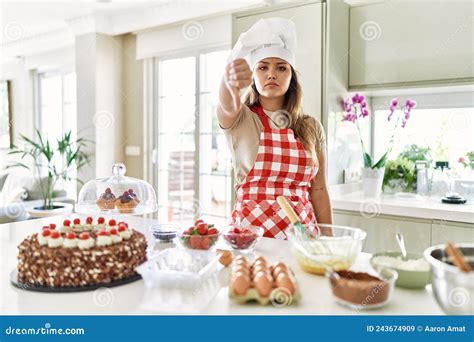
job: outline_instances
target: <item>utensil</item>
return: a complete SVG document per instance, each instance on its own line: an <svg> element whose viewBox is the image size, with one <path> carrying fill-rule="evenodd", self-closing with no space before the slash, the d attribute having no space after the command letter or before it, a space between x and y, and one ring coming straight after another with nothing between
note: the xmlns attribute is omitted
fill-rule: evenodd
<svg viewBox="0 0 474 342"><path fill-rule="evenodd" d="M400 233L396 233L396 238L397 242L402 254L402 258L404 261L407 260L407 254L403 235Z"/></svg>
<svg viewBox="0 0 474 342"><path fill-rule="evenodd" d="M307 236L308 234L308 230L306 226L301 223L297 215L287 200L284 196L277 196L277 201L280 206L284 211L289 219L291 224L299 231L299 233L303 234Z"/></svg>
<svg viewBox="0 0 474 342"><path fill-rule="evenodd" d="M455 246L452 243L448 242L447 244L446 251L451 260L453 264L459 268L462 272L468 272L472 271L472 269L470 265L466 262L464 256L460 250Z"/></svg>

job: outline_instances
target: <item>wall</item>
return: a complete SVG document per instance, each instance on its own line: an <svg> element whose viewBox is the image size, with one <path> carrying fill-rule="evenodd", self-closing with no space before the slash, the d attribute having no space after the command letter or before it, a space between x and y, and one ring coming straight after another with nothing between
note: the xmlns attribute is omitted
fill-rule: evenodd
<svg viewBox="0 0 474 342"><path fill-rule="evenodd" d="M327 177L329 185L343 183L343 169L359 170L363 165L362 153L357 132L352 123L342 122L341 102L354 94L348 92L349 43L349 15L350 9L348 5L341 1L329 1L327 5L327 18L325 30L326 43L324 63L325 67L323 95L323 124L326 129L328 145L328 173ZM370 126L368 120L362 128L368 142Z"/></svg>
<svg viewBox="0 0 474 342"><path fill-rule="evenodd" d="M11 80L11 104L13 128L13 142L17 145L19 133L29 136L34 135L34 117L33 108L34 97L33 72L26 68L24 58L17 58L19 59L1 65L0 74L0 80ZM8 150L0 150L0 169L5 168L14 158L8 155Z"/></svg>
<svg viewBox="0 0 474 342"><path fill-rule="evenodd" d="M123 135L125 138L128 146L134 146L139 148L139 155L125 155L125 162L127 169L127 174L132 177L143 179L144 175L144 165L143 156L144 150L143 145L144 141L143 106L143 93L144 87L143 72L143 60L136 60L136 49L137 39L136 35L128 34L123 37L123 66L122 70L124 97L123 96L124 126Z"/></svg>

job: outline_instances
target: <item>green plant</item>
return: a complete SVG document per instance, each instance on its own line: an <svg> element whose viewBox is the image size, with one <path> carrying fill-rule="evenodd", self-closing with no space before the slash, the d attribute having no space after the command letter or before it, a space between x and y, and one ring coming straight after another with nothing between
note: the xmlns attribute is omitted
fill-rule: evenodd
<svg viewBox="0 0 474 342"><path fill-rule="evenodd" d="M458 160L458 162L462 164L465 168L469 168L473 170L474 170L474 151L471 151L467 153L465 157L460 157Z"/></svg>
<svg viewBox="0 0 474 342"><path fill-rule="evenodd" d="M384 189L388 187L392 188L396 186L400 186L404 191L413 191L416 183L416 177L415 166L414 162L404 157L399 156L396 160L388 160L385 166L385 170L383 184Z"/></svg>
<svg viewBox="0 0 474 342"><path fill-rule="evenodd" d="M52 201L53 195L53 191L57 181L61 179L68 181L73 180L69 173L74 169L78 170L89 163L89 159L83 150L87 146L88 140L81 138L71 142L71 131L65 133L57 143L55 150L49 140L44 138L40 131L36 130L38 142L23 135L20 135L22 141L25 143L23 148L13 145L9 154L21 154L22 161L26 157L30 157L33 162L33 168L22 162L15 162L7 167L20 167L25 168L35 173L42 193L44 209L53 209ZM47 181L45 185L42 179L42 173L45 169L47 173ZM61 163L61 167L57 168L58 158L55 156L59 156Z"/></svg>
<svg viewBox="0 0 474 342"><path fill-rule="evenodd" d="M411 144L411 145L406 146L403 151L399 154L399 157L407 159L413 162L420 161L425 161L429 163L427 164L431 164L432 160L431 152L431 148L427 147L421 147L415 144Z"/></svg>

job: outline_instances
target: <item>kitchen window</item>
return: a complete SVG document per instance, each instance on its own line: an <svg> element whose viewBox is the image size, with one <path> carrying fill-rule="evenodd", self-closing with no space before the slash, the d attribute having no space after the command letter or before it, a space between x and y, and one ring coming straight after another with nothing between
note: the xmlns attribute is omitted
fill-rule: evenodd
<svg viewBox="0 0 474 342"><path fill-rule="evenodd" d="M178 221L192 221L199 217L214 223L224 224L230 218L232 189L231 162L224 135L219 127L215 113L218 99L218 89L229 51L226 49L165 59L155 59L155 69L157 73L155 88L157 89L155 126L156 136L156 156L154 168L159 210L158 218L161 222Z"/></svg>
<svg viewBox="0 0 474 342"><path fill-rule="evenodd" d="M55 149L57 146L57 142L65 132L71 131L71 140L73 141L77 138L76 109L76 72L62 72L46 72L38 74L39 109L38 114L37 127L44 136L52 143ZM75 182L64 182L60 179L57 185L67 191L68 198L75 198L77 190ZM71 178L76 178L76 171L71 171ZM62 160L57 160L57 166L62 165Z"/></svg>
<svg viewBox="0 0 474 342"><path fill-rule="evenodd" d="M394 159L409 145L415 144L420 147L430 148L433 161L449 161L451 167L458 172L462 172L462 168L457 161L460 157L465 156L467 152L474 150L474 142L472 135L474 124L474 100L471 93L455 94L411 95L396 96L401 100L409 97L418 102L417 107L413 110L405 128L398 131L390 159ZM386 97L382 98L373 98L374 121L373 142L375 156L379 157L387 150L393 122L387 120L389 112L387 108L391 98Z"/></svg>

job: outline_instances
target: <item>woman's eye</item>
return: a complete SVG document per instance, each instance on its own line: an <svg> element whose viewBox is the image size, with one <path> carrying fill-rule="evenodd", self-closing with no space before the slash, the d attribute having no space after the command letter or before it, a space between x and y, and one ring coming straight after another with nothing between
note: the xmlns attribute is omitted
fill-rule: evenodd
<svg viewBox="0 0 474 342"><path fill-rule="evenodd" d="M261 66L259 69L261 70L265 70L267 68L265 66Z"/></svg>
<svg viewBox="0 0 474 342"><path fill-rule="evenodd" d="M286 71L286 67L283 66L278 69L281 71Z"/></svg>

